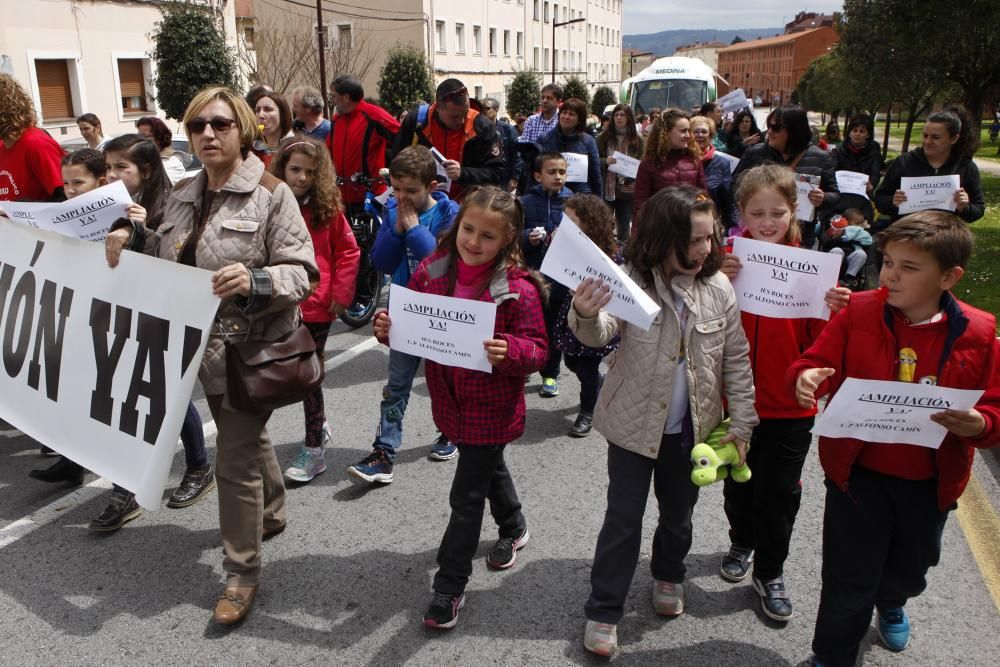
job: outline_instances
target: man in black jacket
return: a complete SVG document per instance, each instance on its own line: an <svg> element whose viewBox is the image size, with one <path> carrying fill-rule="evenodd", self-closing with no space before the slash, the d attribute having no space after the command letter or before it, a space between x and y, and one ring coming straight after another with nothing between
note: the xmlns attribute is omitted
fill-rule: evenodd
<svg viewBox="0 0 1000 667"><path fill-rule="evenodd" d="M488 184L502 186L505 163L503 145L494 125L487 117L479 112L479 102L470 99L467 88L458 79L446 79L437 87L435 104L419 105L407 113L393 146L393 157L408 146L418 144L437 149L444 157L439 172L444 172L451 181L449 196L459 200L465 188L475 185Z"/></svg>

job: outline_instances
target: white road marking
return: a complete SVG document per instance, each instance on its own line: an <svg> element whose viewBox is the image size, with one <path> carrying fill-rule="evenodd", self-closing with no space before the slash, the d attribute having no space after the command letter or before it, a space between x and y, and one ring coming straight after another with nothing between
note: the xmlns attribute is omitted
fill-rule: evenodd
<svg viewBox="0 0 1000 667"><path fill-rule="evenodd" d="M88 502L108 489L112 488L112 483L102 478L98 478L70 494L48 504L40 508L31 514L15 521L0 530L0 551L37 529L55 520L67 511ZM330 371L351 361L365 352L378 346L378 341L373 337L369 337L340 353L325 363L326 370ZM204 424L203 429L206 438L216 434L217 430L214 421L210 420ZM0 434L12 437L9 430Z"/></svg>

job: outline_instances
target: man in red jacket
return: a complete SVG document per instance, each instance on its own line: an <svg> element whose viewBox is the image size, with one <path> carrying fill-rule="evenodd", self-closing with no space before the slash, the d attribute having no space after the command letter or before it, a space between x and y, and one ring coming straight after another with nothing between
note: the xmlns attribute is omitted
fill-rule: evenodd
<svg viewBox="0 0 1000 667"><path fill-rule="evenodd" d="M400 128L399 122L382 108L364 101L364 91L360 82L352 76L344 75L331 81L332 97L336 112L331 119L331 128L326 141L338 177L348 179L359 172L369 178L375 177L387 164L387 152ZM363 205L366 191L363 186L345 183L340 188L342 197L349 214L356 214ZM377 186L374 191L379 195L385 190L385 186Z"/></svg>
<svg viewBox="0 0 1000 667"><path fill-rule="evenodd" d="M904 604L925 590L927 569L939 562L944 524L969 480L975 448L997 446L1000 435L1000 353L994 316L956 300L950 291L961 278L972 251L972 233L954 214L940 211L923 211L902 218L876 238L884 259L879 290L853 294L849 306L836 315L786 376L802 408L813 408L819 395L835 393L845 378L900 381L985 391L974 409L967 411L945 410L930 417L949 431L939 448L900 444L877 444L851 438L819 438L820 460L825 473L827 490L823 534L822 590L813 643L815 665L855 665L860 643L869 629L873 606L878 610L878 636L888 649L901 652L909 641L910 627Z"/></svg>

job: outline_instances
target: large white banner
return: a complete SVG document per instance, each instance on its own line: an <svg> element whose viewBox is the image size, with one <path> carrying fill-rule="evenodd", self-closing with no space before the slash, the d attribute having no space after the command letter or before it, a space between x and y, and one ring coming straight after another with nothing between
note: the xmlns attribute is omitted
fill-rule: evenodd
<svg viewBox="0 0 1000 667"><path fill-rule="evenodd" d="M930 420L930 416L949 409L966 411L974 407L984 392L980 390L962 390L908 382L867 380L847 377L815 423L811 433L834 438L856 438L872 443L906 443L935 449L939 448L948 432L944 427Z"/></svg>
<svg viewBox="0 0 1000 667"><path fill-rule="evenodd" d="M836 285L842 257L838 255L760 241L742 237L735 237L732 255L739 258L742 266L733 283L740 309L745 312L776 318L807 318L829 319L830 311L825 301L826 292Z"/></svg>
<svg viewBox="0 0 1000 667"><path fill-rule="evenodd" d="M576 289L583 279L590 277L600 279L610 288L613 297L604 310L647 331L661 308L640 287L577 226L564 214L558 229L547 251L541 267L542 273L572 290Z"/></svg>
<svg viewBox="0 0 1000 667"><path fill-rule="evenodd" d="M132 201L123 182L117 181L61 203L38 203L0 202L0 208L11 220L30 226L88 241L103 241L114 221L126 216L127 210Z"/></svg>
<svg viewBox="0 0 1000 667"><path fill-rule="evenodd" d="M0 348L4 362L0 366L0 418L88 469L136 493L138 502L147 509L158 509L177 444L177 439L220 299L211 292L211 273L126 251L116 269L107 267L104 246L14 224L0 217Z"/></svg>

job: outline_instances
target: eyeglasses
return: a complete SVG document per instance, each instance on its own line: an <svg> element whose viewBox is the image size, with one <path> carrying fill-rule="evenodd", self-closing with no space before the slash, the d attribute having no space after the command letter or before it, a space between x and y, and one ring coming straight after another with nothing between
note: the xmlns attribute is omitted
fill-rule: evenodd
<svg viewBox="0 0 1000 667"><path fill-rule="evenodd" d="M709 135L710 133L708 129L696 129L692 131L692 134L697 135Z"/></svg>
<svg viewBox="0 0 1000 667"><path fill-rule="evenodd" d="M195 118L187 122L185 126L190 135L197 135L203 133L206 127L210 125L215 133L225 133L231 130L237 121L234 119L221 116L216 116L208 120L201 118Z"/></svg>
<svg viewBox="0 0 1000 667"><path fill-rule="evenodd" d="M780 132L784 130L785 126L781 124L768 124L768 130L774 132Z"/></svg>
<svg viewBox="0 0 1000 667"><path fill-rule="evenodd" d="M467 87L463 86L463 87L445 94L442 98L441 102L447 102L463 104L465 103L468 96L468 92Z"/></svg>

